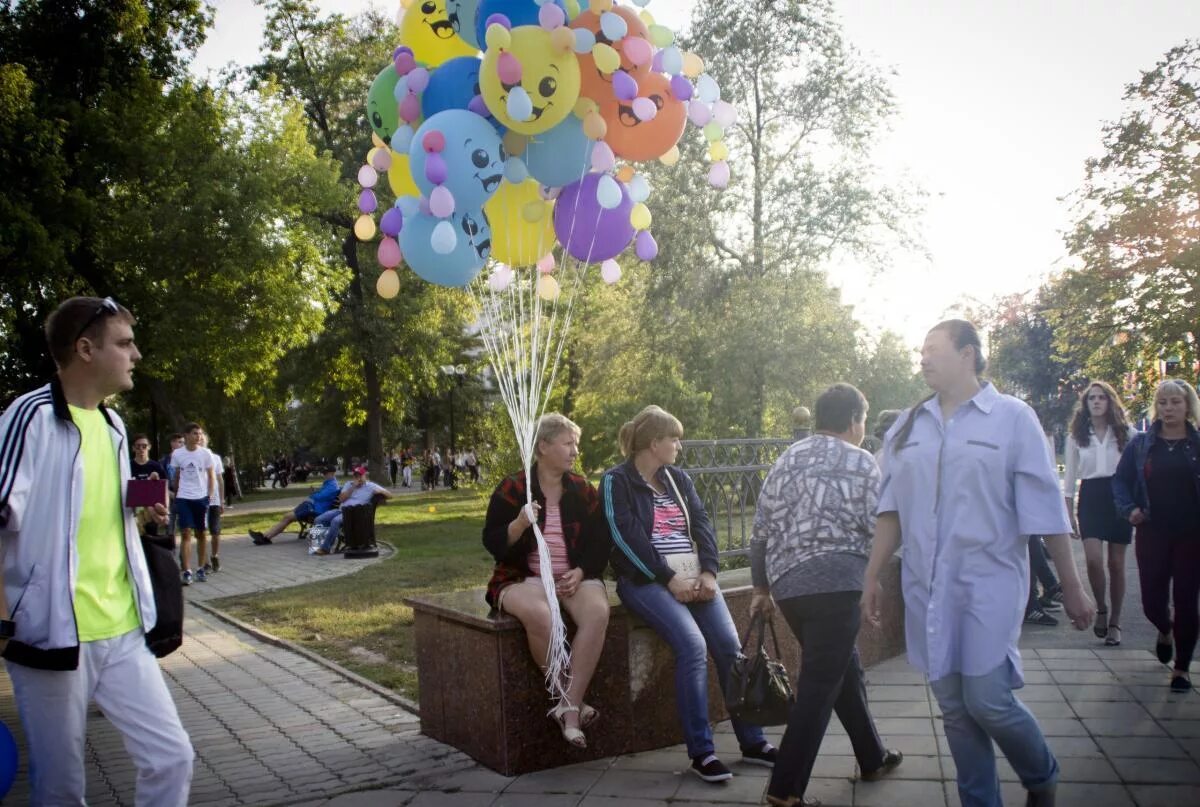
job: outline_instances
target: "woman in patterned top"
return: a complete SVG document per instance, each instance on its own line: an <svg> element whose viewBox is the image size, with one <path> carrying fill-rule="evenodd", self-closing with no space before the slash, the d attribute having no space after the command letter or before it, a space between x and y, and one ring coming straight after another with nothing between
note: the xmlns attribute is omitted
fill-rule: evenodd
<svg viewBox="0 0 1200 807"><path fill-rule="evenodd" d="M560 604L577 627L572 643L569 684L566 697L552 712L566 742L579 749L588 747L582 730L598 719L599 711L583 702L603 646L609 615L607 591L601 579L611 547L602 521L596 490L588 481L571 470L578 455L579 427L561 414L551 413L540 418L535 441L536 462L532 465L532 514L527 506L527 482L524 470L503 479L491 497L483 531L483 543L497 562L485 596L489 605L518 619L525 628L531 653L545 672L550 636L550 613L541 578L546 572L553 575ZM550 551L552 569L542 570L531 520L535 518Z"/></svg>
<svg viewBox="0 0 1200 807"><path fill-rule="evenodd" d="M617 591L622 603L655 630L670 646L675 658L675 684L677 705L693 772L706 782L721 782L732 778L732 772L716 757L708 711L707 654L711 651L723 690L740 645L736 629L717 584L718 550L712 525L688 475L672 465L681 447L682 426L677 419L657 406L648 406L620 430L619 445L626 462L606 472L601 482L601 497L613 541L619 551L613 552L613 564L618 576ZM745 763L772 767L777 751L766 741L761 728L734 719L733 724Z"/></svg>
<svg viewBox="0 0 1200 807"><path fill-rule="evenodd" d="M793 706L767 793L768 803L782 807L820 804L804 795L832 712L845 727L864 780L876 780L901 764L901 752L884 748L869 711L863 673L855 644L862 618L859 605L874 527L880 475L873 455L860 448L865 434L868 403L858 388L842 383L829 388L816 400L815 434L791 446L771 468L758 501L751 544L751 564L754 587L751 611L771 619L775 610L772 596L804 651Z"/></svg>

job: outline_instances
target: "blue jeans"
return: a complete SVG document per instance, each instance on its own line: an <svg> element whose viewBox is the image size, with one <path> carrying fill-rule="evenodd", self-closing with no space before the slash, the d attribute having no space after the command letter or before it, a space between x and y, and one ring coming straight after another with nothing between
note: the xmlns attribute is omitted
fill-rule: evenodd
<svg viewBox="0 0 1200 807"><path fill-rule="evenodd" d="M675 659L675 684L677 708L689 756L695 759L714 752L713 736L708 714L708 679L707 656L711 652L723 691L731 666L740 650L740 643L734 623L720 591L710 602L683 604L678 602L665 586L657 583L635 584L622 577L617 584L618 595L623 604L640 617L670 645ZM761 728L733 719L732 724L741 748L754 748L766 741Z"/></svg>
<svg viewBox="0 0 1200 807"><path fill-rule="evenodd" d="M1031 713L1013 694L1010 663L1006 661L991 672L981 676L949 675L930 684L943 712L945 733L957 768L957 780L962 807L1003 807L1000 786L992 740L999 746L1023 784L1030 791L1048 790L1055 785L1059 772L1058 762L1048 747L1040 727Z"/></svg>
<svg viewBox="0 0 1200 807"><path fill-rule="evenodd" d="M343 519L343 515L340 509L335 508L316 517L314 523L320 525L327 527L326 535L321 544L321 548L327 551L331 551L336 544L340 531Z"/></svg>

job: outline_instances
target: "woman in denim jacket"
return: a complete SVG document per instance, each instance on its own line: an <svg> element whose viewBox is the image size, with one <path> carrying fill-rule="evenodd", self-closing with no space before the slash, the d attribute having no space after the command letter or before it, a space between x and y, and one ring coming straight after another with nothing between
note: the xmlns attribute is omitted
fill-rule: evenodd
<svg viewBox="0 0 1200 807"><path fill-rule="evenodd" d="M723 690L740 645L736 628L717 584L718 550L712 525L688 475L673 465L679 451L683 428L677 419L657 406L648 406L620 429L619 444L626 462L606 472L601 483L601 501L617 551L613 551L613 565L618 577L617 592L623 604L655 630L670 646L675 658L675 695L693 773L713 784L731 779L733 773L717 758L708 713L708 680L707 655L711 652ZM773 768L777 751L766 740L760 727L732 721L741 749L743 762Z"/></svg>
<svg viewBox="0 0 1200 807"><path fill-rule="evenodd" d="M1200 631L1200 432L1196 431L1200 415L1200 402L1193 387L1183 380L1167 379L1160 384L1155 393L1149 430L1132 438L1124 450L1111 484L1118 513L1136 527L1135 545L1145 617L1159 630L1155 653L1164 664L1175 660L1170 689L1188 692L1191 688L1188 670ZM1174 620L1173 624L1167 598L1173 590Z"/></svg>

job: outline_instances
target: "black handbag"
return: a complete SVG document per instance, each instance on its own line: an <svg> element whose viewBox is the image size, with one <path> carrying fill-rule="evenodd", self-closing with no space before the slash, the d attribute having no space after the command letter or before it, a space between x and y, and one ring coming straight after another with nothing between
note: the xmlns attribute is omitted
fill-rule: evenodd
<svg viewBox="0 0 1200 807"><path fill-rule="evenodd" d="M781 655L773 622L762 618L762 614L755 614L752 618L739 654L732 665L725 692L726 707L731 716L753 725L766 726L786 724L795 698L785 667L778 659ZM766 650L764 621L769 623L776 658L772 658ZM757 627L756 650L748 657L745 652Z"/></svg>
<svg viewBox="0 0 1200 807"><path fill-rule="evenodd" d="M184 609L180 568L175 556L173 538L166 536L143 535L141 539L152 588L157 614L156 624L145 636L146 645L158 659L166 656L181 647Z"/></svg>

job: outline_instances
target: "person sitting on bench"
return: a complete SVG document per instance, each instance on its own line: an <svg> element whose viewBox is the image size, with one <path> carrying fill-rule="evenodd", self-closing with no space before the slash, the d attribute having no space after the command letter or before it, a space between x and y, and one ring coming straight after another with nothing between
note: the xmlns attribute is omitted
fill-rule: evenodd
<svg viewBox="0 0 1200 807"><path fill-rule="evenodd" d="M330 465L323 469L324 479L322 486L281 519L264 533L256 530L250 530L249 534L255 545L269 544L291 524L297 521L311 520L336 508L339 494L339 489L336 479L336 469Z"/></svg>
<svg viewBox="0 0 1200 807"><path fill-rule="evenodd" d="M343 486L338 497L341 507L329 511L317 517L315 524L327 527L326 536L314 554L319 555L328 555L336 544L341 528L344 509L352 507L369 505L377 494L385 499L391 498L391 494L383 487L367 479L368 469L364 464L353 469L353 479Z"/></svg>

